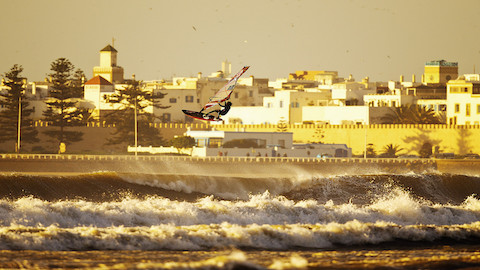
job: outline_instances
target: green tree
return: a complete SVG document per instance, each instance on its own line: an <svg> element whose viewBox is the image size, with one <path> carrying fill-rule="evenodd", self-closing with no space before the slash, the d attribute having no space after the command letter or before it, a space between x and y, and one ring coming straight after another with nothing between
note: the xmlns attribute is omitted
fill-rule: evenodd
<svg viewBox="0 0 480 270"><path fill-rule="evenodd" d="M58 127L58 130L50 130L43 133L59 142L67 144L80 141L82 140L83 132L68 130L68 127L78 126L82 124L82 115L81 111L77 106L77 99L81 94L80 87L76 84L76 80L73 72L74 66L67 58L59 58L50 64L52 73L48 74L51 78L52 87L47 103L48 108L43 114L44 118L51 126Z"/></svg>
<svg viewBox="0 0 480 270"><path fill-rule="evenodd" d="M4 108L0 112L0 125L2 128L2 132L0 132L0 141L15 141L15 150L19 152L22 146L17 145L18 138L19 112L20 110L20 145L23 142L38 142L38 132L33 126L33 121L30 116L33 112L33 108L29 108L29 103L26 98L23 78L19 75L23 71L23 67L19 65L14 65L10 70L10 71L3 74L4 84L8 89L4 91L0 92L0 107Z"/></svg>
<svg viewBox="0 0 480 270"><path fill-rule="evenodd" d="M73 77L71 81L71 85L73 89L74 87L73 94L74 92L73 97L79 98L83 98L84 96L84 85L85 81L87 81L86 77L84 73L81 69L76 69L73 75Z"/></svg>
<svg viewBox="0 0 480 270"><path fill-rule="evenodd" d="M178 149L177 150L180 154L180 150L186 148L190 148L194 146L195 146L195 140L193 137L187 136L177 136L170 140L170 144L174 147Z"/></svg>
<svg viewBox="0 0 480 270"><path fill-rule="evenodd" d="M419 154L421 158L429 158L432 154L432 144L429 142L425 142L422 146L420 150L419 149Z"/></svg>
<svg viewBox="0 0 480 270"><path fill-rule="evenodd" d="M420 106L414 105L403 105L399 107L391 108L391 112L381 118L384 124L440 124L441 120L436 115L435 111Z"/></svg>
<svg viewBox="0 0 480 270"><path fill-rule="evenodd" d="M400 151L405 150L398 145L389 144L385 146L384 145L383 152L383 156L389 158L395 158L399 155L397 155Z"/></svg>
<svg viewBox="0 0 480 270"><path fill-rule="evenodd" d="M159 101L167 94L156 92L142 90L141 81L131 80L126 87L110 97L110 102L119 104L119 109L113 111L106 115L106 123L115 125L116 130L112 133L112 137L108 139L107 144L110 145L120 144L135 145L135 114L137 119L137 133L139 145L163 145L165 142L162 137L159 130L150 124L155 123L155 118L153 114L146 111L147 107L152 106L156 108L168 108L168 106L160 106Z"/></svg>

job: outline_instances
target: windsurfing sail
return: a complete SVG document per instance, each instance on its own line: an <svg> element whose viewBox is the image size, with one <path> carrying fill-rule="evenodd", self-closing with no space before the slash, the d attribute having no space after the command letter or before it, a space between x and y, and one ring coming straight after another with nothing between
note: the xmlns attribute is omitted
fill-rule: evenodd
<svg viewBox="0 0 480 270"><path fill-rule="evenodd" d="M220 103L227 101L230 97L236 85L239 78L248 70L249 66L245 66L234 76L219 90L217 91L215 95L211 97L207 103L200 112L193 111L187 110L182 110L187 116L198 119L210 121L222 121L219 115L225 115L228 111L232 103L226 105L224 104L220 105ZM227 108L224 107L227 106Z"/></svg>
<svg viewBox="0 0 480 270"><path fill-rule="evenodd" d="M250 66L244 66L236 75L232 77L228 83L224 85L221 89L217 91L215 95L210 98L208 103L202 108L201 112L209 108L225 101L229 99L236 85L239 78L247 71Z"/></svg>

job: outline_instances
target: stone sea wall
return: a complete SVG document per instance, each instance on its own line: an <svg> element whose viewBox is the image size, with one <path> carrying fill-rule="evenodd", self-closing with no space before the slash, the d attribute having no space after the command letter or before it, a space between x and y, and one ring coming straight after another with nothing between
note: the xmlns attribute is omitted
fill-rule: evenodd
<svg viewBox="0 0 480 270"><path fill-rule="evenodd" d="M405 173L413 172L418 173L432 173L439 172L444 173L476 175L480 173L480 160L450 160L428 159L370 159L340 158L324 159L307 158L229 157L216 157L196 158L180 156L176 157L117 155L30 155L0 154L0 172L55 174L108 172L154 174L213 175L256 175L260 177L287 177L317 174L327 175L352 174Z"/></svg>

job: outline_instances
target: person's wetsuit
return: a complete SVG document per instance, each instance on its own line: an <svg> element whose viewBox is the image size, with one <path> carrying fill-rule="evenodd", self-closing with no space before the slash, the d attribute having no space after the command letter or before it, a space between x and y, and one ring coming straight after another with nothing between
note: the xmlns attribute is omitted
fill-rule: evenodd
<svg viewBox="0 0 480 270"><path fill-rule="evenodd" d="M215 120L220 118L220 115L226 115L230 109L232 104L232 102L229 101L225 102L224 106L222 106L219 102L219 106L223 109L219 110L214 110L204 115L204 118L207 119ZM216 114L218 115L215 115Z"/></svg>
<svg viewBox="0 0 480 270"><path fill-rule="evenodd" d="M230 109L232 104L232 102L228 101L225 104L225 105L219 113L221 115L226 115Z"/></svg>

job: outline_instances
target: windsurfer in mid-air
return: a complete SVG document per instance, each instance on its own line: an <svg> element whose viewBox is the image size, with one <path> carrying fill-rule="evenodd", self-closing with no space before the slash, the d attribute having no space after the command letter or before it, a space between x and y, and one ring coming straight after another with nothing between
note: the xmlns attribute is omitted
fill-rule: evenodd
<svg viewBox="0 0 480 270"><path fill-rule="evenodd" d="M182 110L187 116L198 119L212 121L221 121L220 116L225 115L228 113L233 103L229 101L231 95L240 77L248 70L249 66L245 66L234 76L220 89L209 100L200 111Z"/></svg>
<svg viewBox="0 0 480 270"><path fill-rule="evenodd" d="M228 101L224 101L222 105L222 103L218 103L221 109L217 110L213 110L204 114L204 118L207 119L215 120L215 121L219 120L221 115L226 115L230 109L232 105L232 102ZM204 110L202 109L200 112L201 112Z"/></svg>

